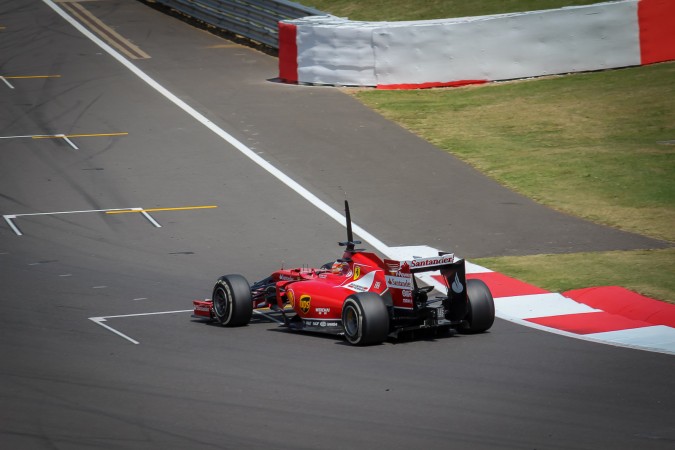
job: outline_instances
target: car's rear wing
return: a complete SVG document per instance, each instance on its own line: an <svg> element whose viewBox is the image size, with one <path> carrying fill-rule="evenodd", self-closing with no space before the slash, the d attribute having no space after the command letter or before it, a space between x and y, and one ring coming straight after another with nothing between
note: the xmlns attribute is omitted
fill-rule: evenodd
<svg viewBox="0 0 675 450"><path fill-rule="evenodd" d="M442 278L447 288L448 307L449 313L452 317L464 317L467 302L466 289L466 282L465 261L451 253L441 253L436 257L415 258L404 261L388 260L384 261L388 273L385 276L387 286L390 290L395 304L399 302L403 305L407 304L412 308L412 301L406 300L412 297L404 291L419 291L414 276L417 273L439 271Z"/></svg>
<svg viewBox="0 0 675 450"><path fill-rule="evenodd" d="M453 267L458 262L463 260L456 258L453 253L441 253L439 256L422 258L414 258L410 261L406 261L410 269L410 273L416 273L441 270L445 268Z"/></svg>
<svg viewBox="0 0 675 450"><path fill-rule="evenodd" d="M414 258L408 262L409 267L412 274L431 271L440 271L441 276L445 279L449 296L462 296L466 295L465 291L466 281L465 263L464 259L456 258L454 254L450 253L439 253L438 257Z"/></svg>
<svg viewBox="0 0 675 450"><path fill-rule="evenodd" d="M452 320L460 319L466 316L468 305L467 289L465 263L464 259L456 258L454 254L450 253L439 253L438 257L414 258L407 263L411 274L433 271L439 271L447 289L446 317Z"/></svg>

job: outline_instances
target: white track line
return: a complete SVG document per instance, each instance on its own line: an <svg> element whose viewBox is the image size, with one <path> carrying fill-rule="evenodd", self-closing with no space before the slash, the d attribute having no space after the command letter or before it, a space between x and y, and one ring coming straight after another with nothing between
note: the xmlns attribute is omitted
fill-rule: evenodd
<svg viewBox="0 0 675 450"><path fill-rule="evenodd" d="M191 309L189 310L183 310L167 311L147 313L132 314L122 315L104 316L100 317L91 317L88 319L103 327L117 335L136 345L140 344L140 342L122 333L108 325L104 323L107 319L135 317L157 315L191 312L194 311Z"/></svg>
<svg viewBox="0 0 675 450"><path fill-rule="evenodd" d="M5 77L1 76L0 75L0 80L4 82L10 89L14 89L14 87Z"/></svg>
<svg viewBox="0 0 675 450"><path fill-rule="evenodd" d="M79 148L64 134L58 134L54 136L60 138L61 138L66 142L75 150L79 150Z"/></svg>
<svg viewBox="0 0 675 450"><path fill-rule="evenodd" d="M137 67L118 52L84 27L60 8L51 0L41 0L79 31L155 90L235 148L308 201L342 225L347 226L345 217L287 175L265 160L248 147L232 136L161 85ZM389 256L390 248L381 241L358 225L352 224L353 230L358 236L383 254Z"/></svg>
<svg viewBox="0 0 675 450"><path fill-rule="evenodd" d="M106 209L86 210L64 211L37 213L14 214L10 215L3 215L4 219L17 236L22 236L23 234L14 222L15 219L19 217L32 216L46 216L53 215L74 214L98 212L121 211L138 211L154 226L159 228L162 226L141 207L135 207L131 208L118 208Z"/></svg>
<svg viewBox="0 0 675 450"><path fill-rule="evenodd" d="M3 215L4 220L5 220L16 235L20 236L24 235L14 223L13 220L17 217L14 215Z"/></svg>
<svg viewBox="0 0 675 450"><path fill-rule="evenodd" d="M122 333L111 327L103 323L107 319L103 317L92 317L88 319L91 320L95 323L103 327L117 335L123 338L136 345L140 344L139 343L139 342Z"/></svg>
<svg viewBox="0 0 675 450"><path fill-rule="evenodd" d="M161 226L150 214L145 211L141 211L141 214L154 226L160 228Z"/></svg>

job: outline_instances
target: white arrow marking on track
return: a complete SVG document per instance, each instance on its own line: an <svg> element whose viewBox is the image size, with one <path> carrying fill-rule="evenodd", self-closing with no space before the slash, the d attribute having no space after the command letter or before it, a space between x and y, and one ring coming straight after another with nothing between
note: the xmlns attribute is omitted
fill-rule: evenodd
<svg viewBox="0 0 675 450"><path fill-rule="evenodd" d="M179 313L192 312L192 309L188 310L184 310L166 311L160 312L142 313L136 314L118 315L98 317L92 317L88 319L92 321L134 344L138 345L140 342L124 334L108 325L104 323L107 319L118 318L136 317L143 316L158 315Z"/></svg>

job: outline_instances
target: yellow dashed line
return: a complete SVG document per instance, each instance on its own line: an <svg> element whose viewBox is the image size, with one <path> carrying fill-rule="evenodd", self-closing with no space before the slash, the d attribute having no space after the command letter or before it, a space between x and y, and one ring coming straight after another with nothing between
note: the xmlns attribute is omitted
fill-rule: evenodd
<svg viewBox="0 0 675 450"><path fill-rule="evenodd" d="M135 213L149 212L166 211L193 210L200 209L211 209L219 207L211 204L206 206L192 206L184 207L162 208L156 208L132 210L132 209L128 210L108 211L107 210L106 214L112 214Z"/></svg>

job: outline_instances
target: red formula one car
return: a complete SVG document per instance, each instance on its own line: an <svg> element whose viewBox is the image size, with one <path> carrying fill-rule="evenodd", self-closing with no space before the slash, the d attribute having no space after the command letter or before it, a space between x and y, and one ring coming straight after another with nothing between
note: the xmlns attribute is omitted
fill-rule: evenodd
<svg viewBox="0 0 675 450"><path fill-rule="evenodd" d="M346 247L341 259L318 268L298 268L277 270L268 277L250 285L242 275L226 275L219 278L213 290L212 300L195 300L193 317L218 322L229 327L246 325L251 319L254 310L281 312L284 325L290 329L341 335L352 345L369 345L382 343L388 337L395 337L402 331L436 328L454 329L461 332L476 333L487 331L494 322L495 310L492 296L487 286L480 280L466 280L464 260L447 253L440 253L437 257L415 258L408 261L383 260L375 254L354 247L362 242L353 239L349 208L345 201L348 241L339 244ZM418 285L414 273L439 271L447 287L446 295L429 298L432 287Z"/></svg>

